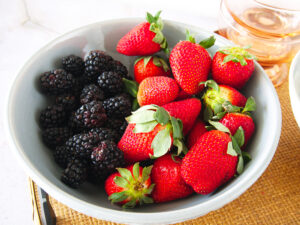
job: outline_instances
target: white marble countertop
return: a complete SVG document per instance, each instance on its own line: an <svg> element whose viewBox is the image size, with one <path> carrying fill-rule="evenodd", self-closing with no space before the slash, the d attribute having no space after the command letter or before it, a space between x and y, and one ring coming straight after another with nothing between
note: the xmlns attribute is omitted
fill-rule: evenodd
<svg viewBox="0 0 300 225"><path fill-rule="evenodd" d="M0 111L0 147L1 151L0 164L0 181L4 183L0 187L0 224L11 225L26 225L33 224L31 202L27 176L18 163L8 145L7 136L4 131L4 110L6 110L6 99L10 85L13 81L18 71L29 57L49 41L61 34L80 26L90 23L109 19L127 17L145 17L145 10L154 13L162 9L162 18L167 19L174 20L199 26L212 31L217 29L217 18L220 0L201 1L193 0L178 1L176 0L167 0L163 1L155 0L150 1L126 0L112 0L108 1L94 0L53 0L49 1L31 0L9 0L11 1L0 0L0 12L1 16L0 23L0 99L1 110Z"/></svg>

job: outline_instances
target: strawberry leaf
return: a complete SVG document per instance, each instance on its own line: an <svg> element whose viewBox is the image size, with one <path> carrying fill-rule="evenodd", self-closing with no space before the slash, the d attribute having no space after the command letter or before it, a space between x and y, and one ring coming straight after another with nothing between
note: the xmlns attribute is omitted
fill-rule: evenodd
<svg viewBox="0 0 300 225"><path fill-rule="evenodd" d="M146 18L147 22L151 23L150 24L155 22L155 18L151 15L153 14L151 14L148 12L147 11Z"/></svg>
<svg viewBox="0 0 300 225"><path fill-rule="evenodd" d="M217 129L213 126L205 126L205 129L208 131L215 130Z"/></svg>
<svg viewBox="0 0 300 225"><path fill-rule="evenodd" d="M234 137L234 138L237 142L237 143L239 146L240 147L244 145L245 138L244 135L244 131L241 125L236 132L233 137Z"/></svg>
<svg viewBox="0 0 300 225"><path fill-rule="evenodd" d="M226 113L227 112L220 112L218 113L213 116L212 117L211 119L215 120L219 120L223 118Z"/></svg>
<svg viewBox="0 0 300 225"><path fill-rule="evenodd" d="M214 36L210 36L209 38L203 40L198 44L200 45L204 48L206 49L212 47L214 45L215 41L216 40Z"/></svg>
<svg viewBox="0 0 300 225"><path fill-rule="evenodd" d="M122 177L116 176L114 179L115 184L120 187L125 188L126 188L128 184L128 180L126 180L126 179Z"/></svg>
<svg viewBox="0 0 300 225"><path fill-rule="evenodd" d="M155 111L151 110L147 110L137 113L135 113L128 117L126 119L128 123L144 123L152 121L156 120L155 119L154 117Z"/></svg>
<svg viewBox="0 0 300 225"><path fill-rule="evenodd" d="M206 80L208 81L200 82L199 85L203 85L202 84L206 87L209 87L213 89L218 92L219 92L220 88L219 90L219 85L213 80Z"/></svg>
<svg viewBox="0 0 300 225"><path fill-rule="evenodd" d="M136 181L137 180L138 180L140 175L139 162L138 162L134 164L132 171L133 175Z"/></svg>
<svg viewBox="0 0 300 225"><path fill-rule="evenodd" d="M135 98L132 103L132 110L134 111L138 109L139 107L139 105L137 99Z"/></svg>
<svg viewBox="0 0 300 225"><path fill-rule="evenodd" d="M124 168L116 168L124 180L124 177L127 181L131 181L132 179L132 175L130 171L128 169Z"/></svg>
<svg viewBox="0 0 300 225"><path fill-rule="evenodd" d="M122 206L122 208L126 209L127 208L134 208L136 205L137 200L134 198L131 199L131 200Z"/></svg>
<svg viewBox="0 0 300 225"><path fill-rule="evenodd" d="M169 69L169 67L165 61L161 58L155 56L154 58L153 56L153 64L157 66L158 67L162 67L165 72L167 72Z"/></svg>
<svg viewBox="0 0 300 225"><path fill-rule="evenodd" d="M237 168L237 174L241 174L243 172L244 168L244 161L242 155L239 155L238 159Z"/></svg>
<svg viewBox="0 0 300 225"><path fill-rule="evenodd" d="M244 162L244 164L246 164L252 160L252 158L251 156L248 152L244 152L243 150L242 154Z"/></svg>
<svg viewBox="0 0 300 225"><path fill-rule="evenodd" d="M145 204L153 203L153 199L147 196L145 196L141 198L141 203L147 203Z"/></svg>
<svg viewBox="0 0 300 225"><path fill-rule="evenodd" d="M113 202L111 203L115 203L120 202L128 198L127 193L126 195L126 191L121 191L123 192L119 192L111 194L111 195L107 198Z"/></svg>
<svg viewBox="0 0 300 225"><path fill-rule="evenodd" d="M177 147L177 155L180 155L182 153L186 154L188 151L187 147L185 145L182 141L178 139L174 139L173 144L173 145Z"/></svg>
<svg viewBox="0 0 300 225"><path fill-rule="evenodd" d="M172 140L171 139L170 132L170 128L166 127L166 128L158 132L154 138L151 144L151 148L153 149L154 157L159 157L165 155L168 151L170 149Z"/></svg>
<svg viewBox="0 0 300 225"><path fill-rule="evenodd" d="M186 40L192 42L192 43L196 43L194 36L195 35L191 35L189 31L190 30L186 30Z"/></svg>
<svg viewBox="0 0 300 225"><path fill-rule="evenodd" d="M233 147L239 156L240 154L241 156L242 152L235 137L233 136L231 136L232 143Z"/></svg>
<svg viewBox="0 0 300 225"><path fill-rule="evenodd" d="M182 133L182 127L181 129L179 122L177 121L179 120L173 117L171 117L171 122L173 130L172 130L174 140L175 139L181 139L183 138Z"/></svg>
<svg viewBox="0 0 300 225"><path fill-rule="evenodd" d="M225 126L221 123L219 122L209 120L208 122L218 130L223 132L228 133L230 134L230 130Z"/></svg>
<svg viewBox="0 0 300 225"><path fill-rule="evenodd" d="M149 179L151 172L153 166L147 166L149 167L144 167L142 171L142 181L143 183L147 180Z"/></svg>
<svg viewBox="0 0 300 225"><path fill-rule="evenodd" d="M134 128L133 131L133 133L146 133L150 132L155 128L158 123L157 121L149 121L151 122L141 123L137 123Z"/></svg>
<svg viewBox="0 0 300 225"><path fill-rule="evenodd" d="M139 84L137 82L126 79L127 78L122 78L125 88L126 92L130 94L132 97L136 98L137 96Z"/></svg>
<svg viewBox="0 0 300 225"><path fill-rule="evenodd" d="M228 55L226 56L225 56L222 63L221 62L222 65L230 61L235 62L237 62L235 63L239 62L238 58L236 56L232 55Z"/></svg>
<svg viewBox="0 0 300 225"><path fill-rule="evenodd" d="M170 119L169 113L163 108L162 107L158 107L154 115L155 120L162 125L164 125L168 123Z"/></svg>
<svg viewBox="0 0 300 225"><path fill-rule="evenodd" d="M255 100L252 96L248 98L245 106L243 110L242 109L242 113L246 112L255 111L256 109L256 104Z"/></svg>
<svg viewBox="0 0 300 225"><path fill-rule="evenodd" d="M145 56L144 59L144 69L146 67L150 60L151 60L152 56Z"/></svg>
<svg viewBox="0 0 300 225"><path fill-rule="evenodd" d="M231 141L230 143L229 141L227 149L227 154L231 155L232 156L237 156L238 155L234 148L233 149L233 145Z"/></svg>
<svg viewBox="0 0 300 225"><path fill-rule="evenodd" d="M138 63L140 60L144 59L144 57L140 57L136 59L134 63L134 65Z"/></svg>
<svg viewBox="0 0 300 225"><path fill-rule="evenodd" d="M236 112L240 112L241 108L237 106L233 105L232 104L230 101L225 101L222 105L226 112L230 112L231 113Z"/></svg>
<svg viewBox="0 0 300 225"><path fill-rule="evenodd" d="M136 114L142 112L142 111L151 110L157 110L158 106L153 104L149 105L143 106L137 110L133 112L132 113L132 114Z"/></svg>
<svg viewBox="0 0 300 225"><path fill-rule="evenodd" d="M223 111L223 109L222 104L216 103L215 105L214 103L214 107L213 110L215 114L217 114Z"/></svg>
<svg viewBox="0 0 300 225"><path fill-rule="evenodd" d="M164 36L161 31L157 31L155 37L151 40L154 42L160 44L163 42L164 38Z"/></svg>
<svg viewBox="0 0 300 225"><path fill-rule="evenodd" d="M151 194L155 186L154 182L153 185L152 183L148 189L146 189L145 194Z"/></svg>
<svg viewBox="0 0 300 225"><path fill-rule="evenodd" d="M212 119L213 115L213 112L209 106L206 106L204 110L203 117L204 115L204 121L208 122L208 121Z"/></svg>

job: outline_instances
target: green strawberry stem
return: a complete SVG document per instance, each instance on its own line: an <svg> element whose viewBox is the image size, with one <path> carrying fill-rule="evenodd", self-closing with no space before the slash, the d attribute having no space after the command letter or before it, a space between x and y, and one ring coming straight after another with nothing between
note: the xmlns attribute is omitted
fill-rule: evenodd
<svg viewBox="0 0 300 225"><path fill-rule="evenodd" d="M230 46L228 47L224 47L219 49L218 51L226 55L223 60L222 64L224 64L230 61L238 63L238 62L243 66L247 65L247 63L246 59L251 60L257 60L256 56L253 56L255 55L249 53L246 49L249 49L250 47L251 46L244 47L240 47L236 46L234 47Z"/></svg>
<svg viewBox="0 0 300 225"><path fill-rule="evenodd" d="M169 52L167 40L166 39L162 32L164 26L162 20L160 16L161 12L160 10L159 12L157 12L155 16L151 15L148 11L147 14L146 19L150 24L150 28L148 29L156 34L152 41L158 44L160 44L161 49L162 49L167 52Z"/></svg>
<svg viewBox="0 0 300 225"><path fill-rule="evenodd" d="M216 40L214 36L210 36L210 37L203 40L199 42L199 46L200 45L204 48L206 49L212 47L214 45L215 41ZM192 43L196 43L196 41L194 35L190 34L189 30L186 30L186 40L192 42Z"/></svg>
<svg viewBox="0 0 300 225"><path fill-rule="evenodd" d="M183 126L181 120L171 116L165 109L156 105L147 105L140 108L136 111L132 113L132 115L126 118L127 122L136 124L133 130L134 133L146 133L150 132L159 124L165 127L157 133L153 140L151 144L151 148L153 149L153 157L157 158L163 156L168 152L172 145L172 137L173 139L173 145L177 147L178 150L177 155L187 152L187 148L184 143L183 140L184 137L182 132Z"/></svg>
<svg viewBox="0 0 300 225"><path fill-rule="evenodd" d="M151 172L153 166L144 167L142 171L142 176L140 176L140 167L138 162L133 165L132 174L127 168L117 168L117 169L121 176L116 176L114 179L115 184L123 189L121 192L116 192L109 196L109 200L113 203L117 203L125 200L129 201L121 207L126 208L131 208L135 207L137 203L141 204L146 203L153 203L153 199L147 196L151 194L155 184L151 184L149 187L145 187L145 182L149 179Z"/></svg>

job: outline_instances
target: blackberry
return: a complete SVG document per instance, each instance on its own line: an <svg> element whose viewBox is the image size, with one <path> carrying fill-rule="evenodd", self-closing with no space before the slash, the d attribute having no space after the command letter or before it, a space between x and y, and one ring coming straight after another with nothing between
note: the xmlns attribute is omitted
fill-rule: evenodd
<svg viewBox="0 0 300 225"><path fill-rule="evenodd" d="M57 146L64 144L66 140L68 140L69 137L72 136L72 131L67 127L54 127L52 128L48 128L42 131L42 139L45 144L51 148L55 148Z"/></svg>
<svg viewBox="0 0 300 225"><path fill-rule="evenodd" d="M70 138L66 141L65 146L66 150L72 155L76 157L85 159L89 160L93 148L101 141L99 136L97 133L93 132L88 132L90 133L83 133L77 134Z"/></svg>
<svg viewBox="0 0 300 225"><path fill-rule="evenodd" d="M74 114L73 120L77 127L83 128L84 129L88 129L101 126L106 121L107 117L107 116L101 102L97 101L92 101L88 103L81 106Z"/></svg>
<svg viewBox="0 0 300 225"><path fill-rule="evenodd" d="M48 106L46 109L42 110L40 116L39 121L42 128L60 127L60 126L64 124L67 117L67 115L63 106L61 105L51 105L53 106Z"/></svg>
<svg viewBox="0 0 300 225"><path fill-rule="evenodd" d="M73 188L77 188L85 181L86 181L88 173L88 169L86 164L84 161L77 159L75 159L69 163L67 167L63 172L61 177L61 181Z"/></svg>
<svg viewBox="0 0 300 225"><path fill-rule="evenodd" d="M140 164L141 167L147 167L153 165L153 164L155 160L153 159L149 159L147 160L141 161Z"/></svg>
<svg viewBox="0 0 300 225"><path fill-rule="evenodd" d="M64 69L70 73L75 76L81 76L83 74L84 70L84 63L81 57L79 57L75 55L68 55L70 56L63 57L62 60L62 64Z"/></svg>
<svg viewBox="0 0 300 225"><path fill-rule="evenodd" d="M74 84L72 91L73 95L74 94L78 99L80 95L84 86L86 83L85 77L81 76L83 77L79 77L75 79Z"/></svg>
<svg viewBox="0 0 300 225"><path fill-rule="evenodd" d="M131 107L132 109L131 101L129 96L125 94L122 94L117 96L109 98L103 101L103 106L107 114L114 117L123 118L130 115L131 113Z"/></svg>
<svg viewBox="0 0 300 225"><path fill-rule="evenodd" d="M90 175L94 182L98 183L102 181L109 175L115 171L115 168L119 167L123 167L125 165L124 156L123 152L119 149L118 149L116 144L112 141L102 141L98 146L94 148L91 154L91 161L92 163Z"/></svg>
<svg viewBox="0 0 300 225"><path fill-rule="evenodd" d="M98 135L100 141L109 140L111 140L117 142L118 140L118 133L114 130L107 128L94 128L90 130L86 133L88 134L92 133L94 135Z"/></svg>
<svg viewBox="0 0 300 225"><path fill-rule="evenodd" d="M113 60L111 56L107 55L105 52L98 50L93 50L95 51L91 51L85 60L85 71L84 75L88 80L92 82L97 80L97 78L102 72L110 70L109 69L109 62Z"/></svg>
<svg viewBox="0 0 300 225"><path fill-rule="evenodd" d="M119 129L118 132L120 135L122 137L128 125L127 121L125 119L122 125Z"/></svg>
<svg viewBox="0 0 300 225"><path fill-rule="evenodd" d="M53 154L54 159L57 164L63 168L66 168L69 162L71 162L74 158L74 156L67 150L65 146L57 146Z"/></svg>
<svg viewBox="0 0 300 225"><path fill-rule="evenodd" d="M132 79L128 76L128 72L127 68L119 61L113 60L109 62L110 71L113 71L117 73L122 76L122 77L128 79Z"/></svg>
<svg viewBox="0 0 300 225"><path fill-rule="evenodd" d="M103 91L109 96L112 96L121 93L123 90L123 83L121 75L118 74L118 73L111 71L104 71L98 78L98 84Z"/></svg>
<svg viewBox="0 0 300 225"><path fill-rule="evenodd" d="M109 128L116 132L117 133L117 137L118 137L116 141L118 142L122 136L123 134L124 133L120 131L120 130L123 125L124 121L124 119L117 118L113 118L111 117L110 119L109 117L104 125L104 127Z"/></svg>
<svg viewBox="0 0 300 225"><path fill-rule="evenodd" d="M82 90L80 97L80 102L81 104L85 104L90 102L94 100L99 101L104 100L104 94L102 90L96 85L94 84L89 84L91 85L86 85Z"/></svg>
<svg viewBox="0 0 300 225"><path fill-rule="evenodd" d="M60 104L61 105L67 110L75 110L73 109L77 108L78 104L77 99L73 94L66 93L64 94L58 95L55 100L56 104Z"/></svg>
<svg viewBox="0 0 300 225"><path fill-rule="evenodd" d="M61 69L58 69L50 71L43 73L40 77L40 83L41 89L45 94L54 95L70 92L74 84L74 79L72 75L72 74L66 72L65 70Z"/></svg>

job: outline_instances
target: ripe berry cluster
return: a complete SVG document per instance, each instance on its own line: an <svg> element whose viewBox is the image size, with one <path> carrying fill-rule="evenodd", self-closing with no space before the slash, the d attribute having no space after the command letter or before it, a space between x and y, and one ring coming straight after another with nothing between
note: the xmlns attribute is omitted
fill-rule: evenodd
<svg viewBox="0 0 300 225"><path fill-rule="evenodd" d="M125 93L122 78L128 78L128 72L126 67L120 62L115 60L104 52L97 50L89 52L84 61L80 56L71 55L61 58L61 68L45 72L40 75L40 88L42 93L48 96L49 100L54 102L40 112L39 122L42 130L42 140L49 148L53 150L54 159L64 170L61 177L62 181L70 186L75 188L82 184L86 180L96 183L100 182L113 172L115 168L124 165L124 159L123 152L119 150L116 144L123 134L127 124L124 118L130 114L132 98Z"/></svg>

